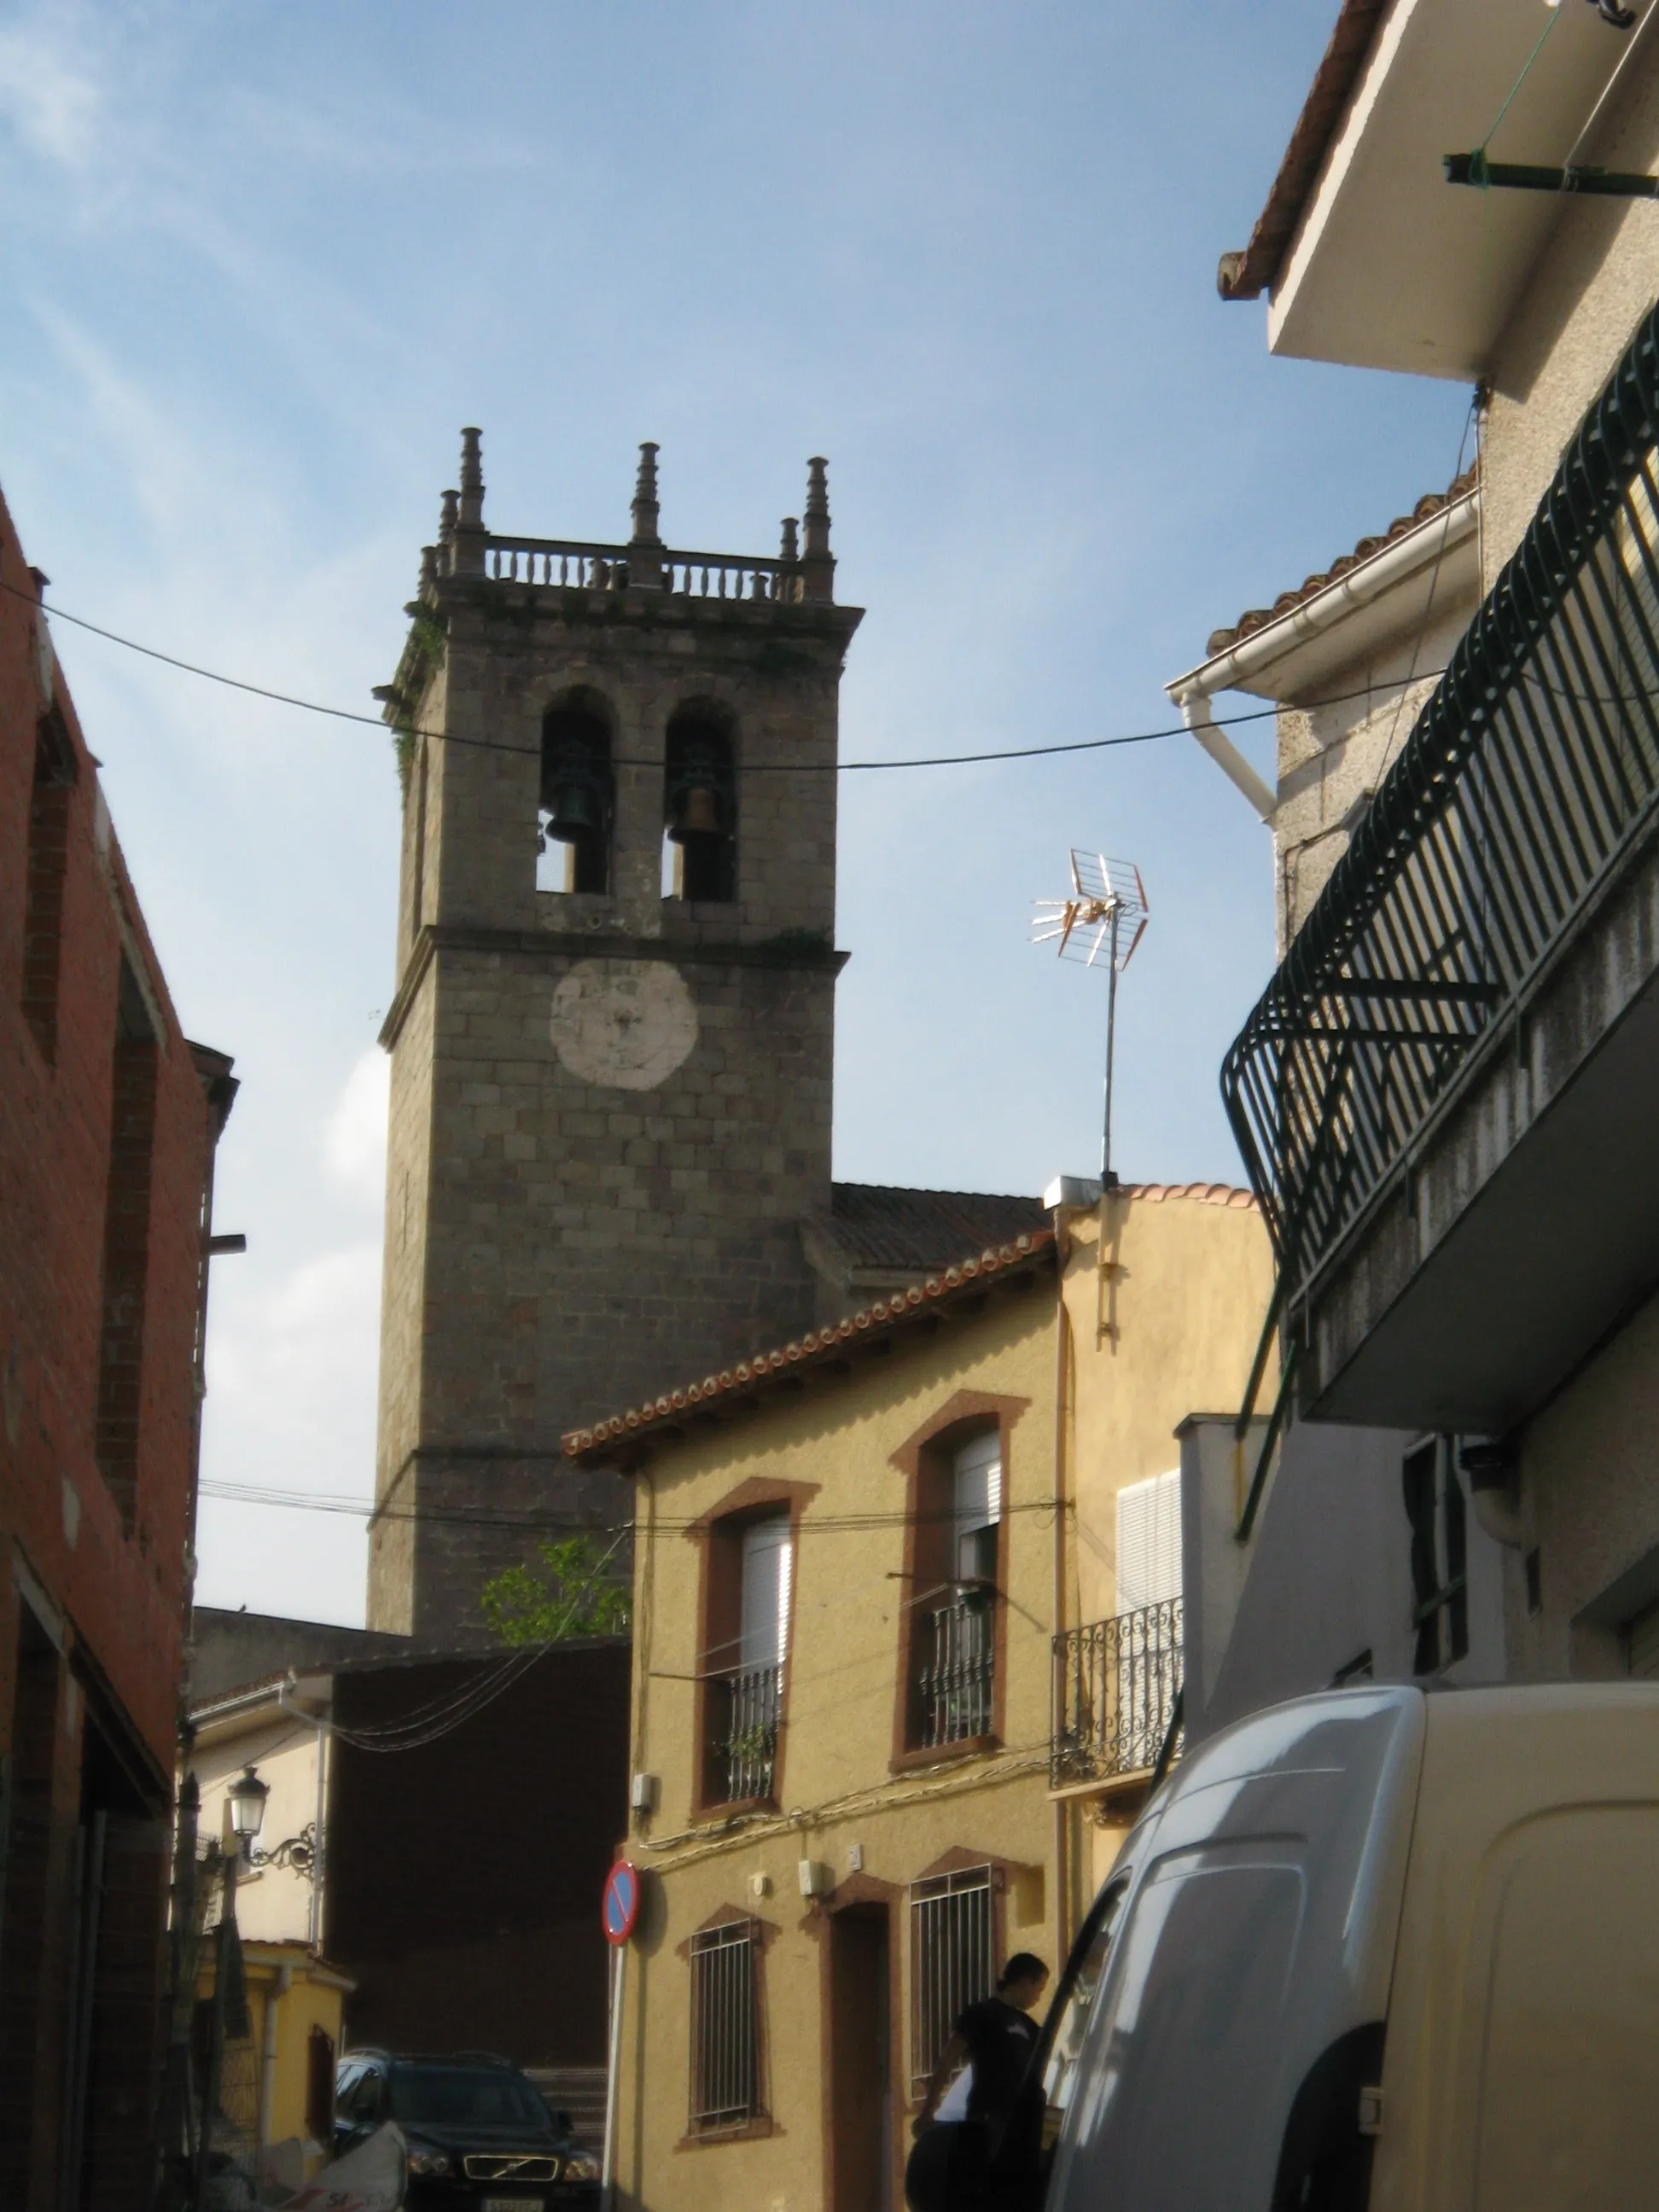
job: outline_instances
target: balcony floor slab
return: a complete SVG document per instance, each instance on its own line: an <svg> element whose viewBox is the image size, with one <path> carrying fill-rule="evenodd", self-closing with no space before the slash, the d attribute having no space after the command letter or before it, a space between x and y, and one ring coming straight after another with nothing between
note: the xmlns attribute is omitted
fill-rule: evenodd
<svg viewBox="0 0 1659 2212"><path fill-rule="evenodd" d="M1563 1004L1540 1003L1530 1024L1534 1033L1553 1022L1574 1032L1555 1045L1578 1048L1576 1067L1529 1121L1517 1054L1494 1057L1411 1175L1401 1171L1358 1237L1312 1292L1309 1415L1316 1420L1500 1435L1537 1410L1659 1281L1659 981L1649 957L1647 982L1626 994L1611 1027L1590 1020L1571 970L1561 978ZM1423 1213L1432 1209L1444 1224L1424 1258L1415 1260ZM1528 1051L1533 1067L1550 1060L1548 1034ZM1443 1201L1422 1194L1431 1182Z"/></svg>

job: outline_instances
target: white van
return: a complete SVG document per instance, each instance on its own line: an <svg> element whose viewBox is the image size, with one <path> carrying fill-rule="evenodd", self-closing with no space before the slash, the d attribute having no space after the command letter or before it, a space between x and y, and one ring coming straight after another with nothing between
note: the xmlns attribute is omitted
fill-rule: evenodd
<svg viewBox="0 0 1659 2212"><path fill-rule="evenodd" d="M1198 1748L1150 1802L1079 1935L1044 2028L1044 2087L1053 2149L1044 2212L1547 2212L1659 2204L1659 1685L1584 1684L1485 1690L1349 1689L1296 1701L1243 1721Z"/></svg>

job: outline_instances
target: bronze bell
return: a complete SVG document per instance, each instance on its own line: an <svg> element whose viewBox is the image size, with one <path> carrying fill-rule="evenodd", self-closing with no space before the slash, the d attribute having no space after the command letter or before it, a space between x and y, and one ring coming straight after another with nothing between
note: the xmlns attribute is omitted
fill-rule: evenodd
<svg viewBox="0 0 1659 2212"><path fill-rule="evenodd" d="M670 840L678 842L697 836L716 836L724 833L718 793L708 782L687 782L676 795L673 817L667 830Z"/></svg>
<svg viewBox="0 0 1659 2212"><path fill-rule="evenodd" d="M544 804L548 817L547 835L560 842L569 842L601 827L599 809L591 778L567 773L552 784Z"/></svg>

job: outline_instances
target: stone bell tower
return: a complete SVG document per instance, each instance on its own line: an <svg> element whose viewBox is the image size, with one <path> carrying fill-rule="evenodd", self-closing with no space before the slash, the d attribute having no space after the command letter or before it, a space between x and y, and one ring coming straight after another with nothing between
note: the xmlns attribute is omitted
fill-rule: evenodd
<svg viewBox="0 0 1659 2212"><path fill-rule="evenodd" d="M560 1433L811 1325L815 1292L800 1224L830 1205L838 680L860 611L835 605L824 463L811 462L802 534L789 520L775 557L676 552L659 536L654 445L643 445L627 544L501 536L485 529L479 433L466 430L459 493L447 493L395 682L382 695L405 777L396 994L380 1037L392 1060L377 1475L368 1612L372 1627L464 1639L483 1631L477 1595L485 1577L529 1553L522 1521L614 1522L627 1504L611 1480L568 1468Z"/></svg>

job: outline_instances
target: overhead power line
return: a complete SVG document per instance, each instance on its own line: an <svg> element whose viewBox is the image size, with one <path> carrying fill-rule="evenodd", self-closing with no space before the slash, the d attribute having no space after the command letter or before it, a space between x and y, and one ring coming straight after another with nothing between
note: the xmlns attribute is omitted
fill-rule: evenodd
<svg viewBox="0 0 1659 2212"><path fill-rule="evenodd" d="M289 694L206 667L122 635L33 596L17 586L0 582L0 589L42 610L54 621L63 622L142 656L203 680L295 709L384 732L468 747L533 757L540 748L441 731L387 724L383 718ZM1042 758L1156 742L1191 734L1183 722L1145 730L1036 746L1012 747L977 752L896 759L743 763L743 774L815 775L912 770ZM1414 677L1376 681L1323 699L1296 702L1299 711L1310 712L1431 679L1443 671L1424 671ZM1271 719L1280 711L1277 702L1261 708L1209 718L1216 726L1224 727ZM613 766L659 769L659 760L617 757Z"/></svg>
<svg viewBox="0 0 1659 2212"><path fill-rule="evenodd" d="M203 1480L199 1486L201 1495L251 1505L349 1515L362 1518L433 1522L520 1531L528 1536L556 1534L631 1535L639 1525L631 1518L611 1522L580 1521L564 1516L506 1515L438 1508L377 1506L372 1499ZM799 1523L802 1533L841 1533L954 1522L954 1509L915 1514L898 1510L847 1514L807 1514ZM692 1516L657 1516L652 1525L658 1533L682 1533L703 1524ZM1004 1506L1006 1514L1052 1512L1056 1505L1054 1498L1039 1498Z"/></svg>

